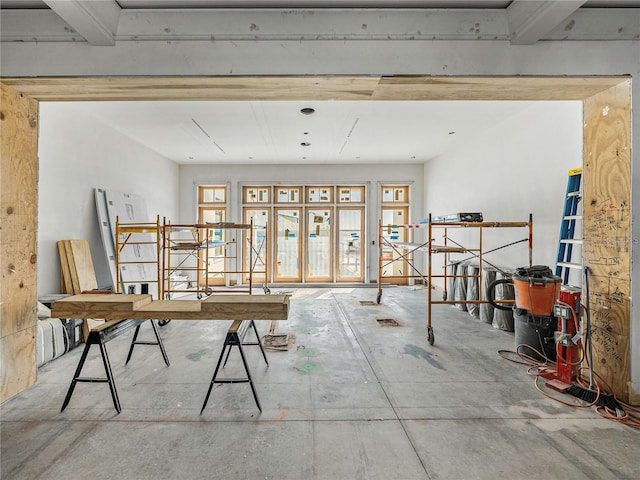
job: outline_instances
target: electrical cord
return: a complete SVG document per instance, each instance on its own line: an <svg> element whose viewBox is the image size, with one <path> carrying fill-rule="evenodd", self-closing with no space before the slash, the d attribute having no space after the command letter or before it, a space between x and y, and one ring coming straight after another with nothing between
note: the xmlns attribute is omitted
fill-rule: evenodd
<svg viewBox="0 0 640 480"><path fill-rule="evenodd" d="M504 359L510 362L526 366L527 375L534 377L534 385L537 391L546 397L567 406L582 409L594 408L595 412L603 418L616 421L632 428L640 428L640 406L631 405L616 398L615 394L609 393L612 389L597 372L593 371L594 381L594 388L597 394L595 400L590 403L577 403L575 398L567 395L566 398L574 398L573 402L566 400L562 397L549 393L540 383L540 379L544 374L554 370L557 363L552 361L543 353L531 345L519 344L515 350L500 349L497 353ZM612 409L606 406L598 405L601 394L610 395L624 409ZM587 368L582 366L578 368L576 383L588 389L588 386L581 378L581 372ZM588 364L582 340L579 341L582 357L579 363L584 362ZM524 348L528 349L546 360L542 362L538 359L521 351ZM556 351L560 350L560 345L556 345ZM570 363L568 364L575 366L578 364ZM605 387L603 390L601 384Z"/></svg>

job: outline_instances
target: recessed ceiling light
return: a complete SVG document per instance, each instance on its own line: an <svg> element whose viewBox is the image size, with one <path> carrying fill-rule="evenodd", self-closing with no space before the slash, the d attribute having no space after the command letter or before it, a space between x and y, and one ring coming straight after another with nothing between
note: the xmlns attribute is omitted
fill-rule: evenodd
<svg viewBox="0 0 640 480"><path fill-rule="evenodd" d="M301 142L300 144L301 146L305 146L306 147L311 145L310 142Z"/></svg>
<svg viewBox="0 0 640 480"><path fill-rule="evenodd" d="M315 113L315 109L310 107L305 107L300 110L301 113L305 115L310 115L314 113Z"/></svg>

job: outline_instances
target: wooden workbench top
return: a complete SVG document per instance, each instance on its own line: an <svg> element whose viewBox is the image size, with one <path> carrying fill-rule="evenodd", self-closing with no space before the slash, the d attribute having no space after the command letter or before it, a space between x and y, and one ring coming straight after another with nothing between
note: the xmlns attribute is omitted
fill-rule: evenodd
<svg viewBox="0 0 640 480"><path fill-rule="evenodd" d="M289 311L289 295L251 295L215 294L204 300L152 300L151 295L91 294L83 294L69 297L53 302L52 315L57 318L91 318L120 319L192 320L287 320Z"/></svg>

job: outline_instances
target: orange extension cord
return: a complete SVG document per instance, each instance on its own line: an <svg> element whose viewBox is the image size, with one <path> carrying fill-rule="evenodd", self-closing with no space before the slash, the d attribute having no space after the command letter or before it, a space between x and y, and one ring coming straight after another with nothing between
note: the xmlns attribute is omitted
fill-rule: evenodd
<svg viewBox="0 0 640 480"><path fill-rule="evenodd" d="M557 363L548 359L545 354L530 345L520 344L514 350L499 350L498 354L504 359L511 362L527 366L526 374L534 377L534 386L543 395L564 405L576 408L594 408L596 413L606 419L613 420L631 427L640 428L640 408L622 401L615 397L611 392L611 388L600 375L593 371L594 381L593 387L597 393L596 399L591 403L582 403L574 397L568 395L564 396L575 400L570 402L543 389L539 381L542 374L550 369L549 367L555 367ZM587 368L580 366L575 383L586 389L590 386L582 380L581 375L582 370L589 371L590 367L583 341L579 340L579 344L582 357L580 361L571 365L579 365L586 362ZM599 406L598 402L601 394L611 395L622 408L622 410L613 410L607 407ZM540 358L545 358L546 362L540 362L535 358L520 351L523 348L527 348L539 355ZM576 331L580 331L577 316L571 307ZM555 348L559 359L561 360L559 344Z"/></svg>

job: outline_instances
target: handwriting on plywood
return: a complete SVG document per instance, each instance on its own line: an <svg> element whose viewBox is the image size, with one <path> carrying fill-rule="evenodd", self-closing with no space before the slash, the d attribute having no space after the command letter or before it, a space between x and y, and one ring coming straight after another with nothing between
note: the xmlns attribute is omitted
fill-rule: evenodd
<svg viewBox="0 0 640 480"><path fill-rule="evenodd" d="M630 226L629 209L626 201L618 202L608 199L600 202L593 200L590 205L585 205L585 214L583 256L586 263L595 267L604 267L607 275L615 277L620 276L620 269L625 272L629 259L630 245L629 224Z"/></svg>
<svg viewBox="0 0 640 480"><path fill-rule="evenodd" d="M600 353L599 357L606 360L607 363L614 362L617 366L621 366L624 364L624 360L620 352L620 345L616 336L605 328L598 326L592 329L592 333L594 345L596 346Z"/></svg>

